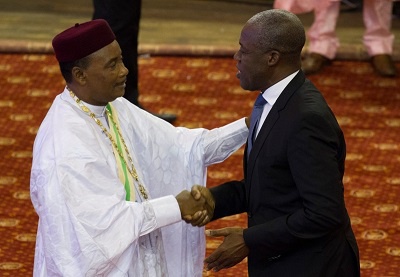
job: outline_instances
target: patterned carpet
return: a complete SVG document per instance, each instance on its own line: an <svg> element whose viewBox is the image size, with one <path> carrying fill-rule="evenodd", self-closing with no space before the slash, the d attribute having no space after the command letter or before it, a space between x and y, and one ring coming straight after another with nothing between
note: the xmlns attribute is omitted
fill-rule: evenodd
<svg viewBox="0 0 400 277"><path fill-rule="evenodd" d="M362 275L366 277L399 276L400 272L400 100L400 80L377 77L368 62L335 61L333 65L311 79L323 93L335 113L345 133L348 149L345 179L345 196L352 223L360 248ZM29 180L32 144L37 130L54 97L63 89L64 84L53 55L1 54L0 59L0 122L1 126L0 141L0 198L0 276L31 276L36 232L37 218L29 199ZM142 104L152 112L171 112L179 115L176 125L213 128L249 114L256 95L242 90L236 77L235 62L230 58L224 58L155 56L140 58L140 87ZM208 186L213 186L233 178L241 178L242 148L224 163L209 168ZM228 226L246 226L246 217L241 215L223 219L209 224L208 228L218 228ZM203 276L246 276L246 260L235 267L218 273L205 272ZM219 239L207 239L207 254L219 245Z"/></svg>

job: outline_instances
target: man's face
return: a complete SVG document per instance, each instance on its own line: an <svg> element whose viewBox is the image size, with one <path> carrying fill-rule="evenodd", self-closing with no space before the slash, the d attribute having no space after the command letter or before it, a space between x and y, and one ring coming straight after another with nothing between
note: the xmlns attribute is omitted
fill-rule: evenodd
<svg viewBox="0 0 400 277"><path fill-rule="evenodd" d="M86 97L85 101L90 104L95 105L104 105L124 95L126 78L128 71L124 65L122 59L121 50L116 40L110 44L90 55L90 61L89 66L84 70L86 77L86 81L85 85Z"/></svg>
<svg viewBox="0 0 400 277"><path fill-rule="evenodd" d="M261 49L258 49L256 44L257 38L257 29L249 25L245 25L241 33L240 40L239 39L240 49L235 53L234 58L237 62L237 69L238 67L237 77L240 81L240 84L243 89L253 91L262 91L267 88L267 84L269 72L270 71L266 61L267 57L267 53L263 53Z"/></svg>

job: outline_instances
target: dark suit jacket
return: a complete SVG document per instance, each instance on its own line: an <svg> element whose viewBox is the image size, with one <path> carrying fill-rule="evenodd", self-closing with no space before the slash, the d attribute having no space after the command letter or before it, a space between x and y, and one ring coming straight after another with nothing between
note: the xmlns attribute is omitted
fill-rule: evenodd
<svg viewBox="0 0 400 277"><path fill-rule="evenodd" d="M250 276L302 276L306 277L321 276L359 276L359 264L358 249L344 201L343 175L346 150L344 137L334 115L321 94L309 80L305 79L304 73L300 71L284 90L275 103L262 126L253 147L248 160L244 158L244 180L228 182L210 190L216 201L214 219L247 211L248 217L248 228L244 230L244 239L250 250L248 264ZM247 148L243 156L247 157Z"/></svg>

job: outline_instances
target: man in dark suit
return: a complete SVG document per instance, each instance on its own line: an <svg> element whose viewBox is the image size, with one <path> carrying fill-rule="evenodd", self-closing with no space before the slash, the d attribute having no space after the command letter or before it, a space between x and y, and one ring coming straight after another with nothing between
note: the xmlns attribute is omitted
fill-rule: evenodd
<svg viewBox="0 0 400 277"><path fill-rule="evenodd" d="M244 229L235 227L207 231L208 235L225 237L223 242L205 261L207 270L217 271L233 266L248 256L248 270L250 276L290 276L303 277L360 276L358 248L344 200L343 174L346 151L344 136L332 112L321 93L305 76L301 69L301 52L305 42L305 30L299 18L290 12L275 9L262 12L252 17L245 25L241 33L239 50L234 57L237 62L238 71L237 76L243 89L261 92L265 103L259 121L254 130L254 144L249 137L244 156L244 181L231 181L210 189L194 186L192 192L201 194L207 197L210 205L215 207L212 220L235 214L248 212L248 228ZM253 114L251 120L256 121Z"/></svg>

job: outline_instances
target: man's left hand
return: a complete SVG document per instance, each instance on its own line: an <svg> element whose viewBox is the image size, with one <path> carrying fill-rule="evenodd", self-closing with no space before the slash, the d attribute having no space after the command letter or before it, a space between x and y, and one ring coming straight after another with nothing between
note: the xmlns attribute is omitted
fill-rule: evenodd
<svg viewBox="0 0 400 277"><path fill-rule="evenodd" d="M206 270L212 270L216 272L222 269L231 267L242 261L249 254L249 250L244 241L243 234L243 229L238 227L233 227L231 228L226 228L214 230L206 230L206 235L214 237L218 237L222 236L225 237L223 243L208 257L204 261L206 265Z"/></svg>

